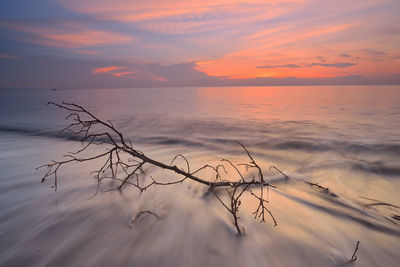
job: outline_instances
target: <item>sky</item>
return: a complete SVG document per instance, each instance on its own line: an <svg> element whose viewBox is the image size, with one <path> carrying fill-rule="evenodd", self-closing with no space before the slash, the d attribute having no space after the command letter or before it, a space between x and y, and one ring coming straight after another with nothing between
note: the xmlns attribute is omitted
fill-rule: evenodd
<svg viewBox="0 0 400 267"><path fill-rule="evenodd" d="M400 84L400 0L245 0L198 1L158 0L0 0L0 88L58 88L62 89L197 86L291 85L352 84Z"/></svg>

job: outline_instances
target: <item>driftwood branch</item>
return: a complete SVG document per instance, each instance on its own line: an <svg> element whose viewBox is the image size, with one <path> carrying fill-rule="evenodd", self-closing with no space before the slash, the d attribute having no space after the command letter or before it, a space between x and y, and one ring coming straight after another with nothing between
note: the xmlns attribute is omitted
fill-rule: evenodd
<svg viewBox="0 0 400 267"><path fill-rule="evenodd" d="M353 262L357 260L357 258L356 254L358 250L360 241L357 241L355 249L349 261L347 262L349 263Z"/></svg>
<svg viewBox="0 0 400 267"><path fill-rule="evenodd" d="M134 223L139 219L142 215L147 214L151 215L157 218L157 219L161 219L161 217L157 214L149 210L143 210L139 212L138 212L136 216L132 219L128 225L128 226L130 229L133 228Z"/></svg>
<svg viewBox="0 0 400 267"><path fill-rule="evenodd" d="M42 178L43 183L50 177L54 178L53 188L57 191L58 183L58 172L61 166L73 163L78 163L97 160L102 160L100 167L92 173L97 181L96 195L101 189L101 181L110 179L119 183L117 190L122 190L127 186L132 186L142 193L152 186L161 185L172 185L181 184L187 181L195 182L207 186L216 198L231 215L238 234L245 232L239 228L239 209L242 197L246 192L255 198L259 204L254 212L255 218L259 218L261 222L265 222L265 214L269 215L276 226L276 220L269 209L267 209L269 189L275 187L266 181L262 169L244 145L237 142L243 149L249 159L247 163L235 164L226 159L221 160L221 164L216 166L206 165L192 171L188 159L180 153L174 157L170 164L163 163L148 157L142 152L134 148L130 140L126 139L120 131L115 128L111 121L101 119L80 105L64 102L60 103L49 102L49 104L70 112L66 119L71 123L60 132L70 132L81 137L82 146L80 150L66 154L63 160L54 160L37 168L46 168L46 172ZM146 177L143 168L146 164L176 173L181 178L171 182L161 182L150 176ZM85 157L81 156L83 152L88 152L93 145L103 145L106 149L101 153ZM211 170L216 175L213 180L203 178L198 174L207 169ZM226 202L216 192L216 188L224 188L230 201ZM246 172L255 169L257 174L248 180L242 170L243 166ZM184 160L185 167L181 168L174 164L178 160ZM229 175L229 180L223 180L222 177ZM275 167L282 175L288 178L285 174ZM234 172L227 172L231 167ZM139 179L141 175L146 179Z"/></svg>
<svg viewBox="0 0 400 267"><path fill-rule="evenodd" d="M307 182L308 181L304 182L312 187L316 188L327 194L328 194L334 197L338 197L338 195L329 190L329 188L322 186L317 183Z"/></svg>

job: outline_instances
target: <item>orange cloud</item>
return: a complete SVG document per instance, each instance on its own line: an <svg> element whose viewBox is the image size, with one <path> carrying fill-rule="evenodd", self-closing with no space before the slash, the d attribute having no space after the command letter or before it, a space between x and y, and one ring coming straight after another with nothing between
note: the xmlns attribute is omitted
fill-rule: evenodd
<svg viewBox="0 0 400 267"><path fill-rule="evenodd" d="M151 72L150 67L141 68L136 65L128 65L126 57L135 62L158 63L167 65L185 62L195 62L195 69L212 76L234 79L240 79L270 77L295 77L302 78L344 76L352 74L381 73L389 74L396 73L400 63L395 57L400 54L398 28L400 20L389 2L394 1L362 0L347 1L273 0L223 0L219 1L203 0L172 0L168 1L156 0L137 1L125 0L56 0L63 6L78 13L88 15L93 19L93 23L87 24L58 21L53 24L10 22L0 22L0 26L28 33L24 40L31 43L66 48L78 54L93 55L101 51L102 60L108 60L112 55L114 63L125 67L114 66L94 69L93 74L105 73L117 77L154 79L162 81L166 79ZM139 38L108 29L132 29ZM119 50L113 49L102 50L101 46L106 47L120 43ZM342 54L353 55L343 60ZM382 51L381 55L372 51ZM122 63L116 63L123 57ZM107 26L106 30L99 28Z"/></svg>
<svg viewBox="0 0 400 267"><path fill-rule="evenodd" d="M119 72L117 73L109 73L112 75L118 77L124 76L135 73L136 72Z"/></svg>
<svg viewBox="0 0 400 267"><path fill-rule="evenodd" d="M173 16L189 15L194 16L201 14L206 11L224 11L233 7L236 7L236 12L238 12L237 7L241 5L242 8L247 8L252 5L255 6L267 6L292 3L303 3L308 0L247 0L243 6L244 0L223 0L219 1L205 0L201 1L195 0L189 0L185 1L179 0L172 0L168 1L156 0L139 1L133 2L129 0L116 0L112 1L106 0L87 0L83 1L79 0L60 0L61 4L68 8L77 12L97 15L102 18L115 19L120 21L124 21L128 20L132 21L163 18Z"/></svg>
<svg viewBox="0 0 400 267"><path fill-rule="evenodd" d="M142 29L167 34L181 34L230 28L248 23L270 19L292 11L296 4L305 2L308 0L248 0L244 2L241 0L227 0L214 2L210 0L196 1L187 1L175 0L167 1L155 0L135 2L124 0L116 0L112 1L104 0L88 0L84 1L76 0L61 0L62 5L76 12L89 14L103 20L109 20L123 22L134 22Z"/></svg>
<svg viewBox="0 0 400 267"><path fill-rule="evenodd" d="M115 70L121 69L123 67L113 66L108 66L110 67L96 68L91 72L94 74L100 74L107 73L111 72Z"/></svg>
<svg viewBox="0 0 400 267"><path fill-rule="evenodd" d="M152 80L164 82L168 81L168 79L164 77L159 76L152 74L150 77Z"/></svg>
<svg viewBox="0 0 400 267"><path fill-rule="evenodd" d="M110 75L116 77L123 77L127 76L131 78L136 78L149 79L151 80L164 82L169 81L164 77L162 77L155 74L151 72L142 70L134 70L128 67L114 66L109 66L107 67L102 67L93 69L92 73L97 75L98 74L105 74Z"/></svg>
<svg viewBox="0 0 400 267"><path fill-rule="evenodd" d="M270 77L330 77L338 75L347 75L350 68L345 69L342 67L350 67L354 68L355 63L351 62L347 64L337 64L337 62L341 63L343 61L331 56L328 62L316 62L314 58L320 54L325 55L326 53L323 42L332 38L338 39L354 27L358 26L359 22L349 22L336 25L326 25L312 26L304 29L300 29L295 25L290 26L286 25L262 30L253 34L244 36L244 43L241 48L235 51L217 59L205 61L200 61L196 63L196 69L206 73L211 76L228 77L234 79L240 79ZM256 66L278 66L274 68L260 68ZM308 66L308 68L299 68L299 66ZM314 43L319 43L319 45L313 46ZM327 43L332 47L332 42Z"/></svg>

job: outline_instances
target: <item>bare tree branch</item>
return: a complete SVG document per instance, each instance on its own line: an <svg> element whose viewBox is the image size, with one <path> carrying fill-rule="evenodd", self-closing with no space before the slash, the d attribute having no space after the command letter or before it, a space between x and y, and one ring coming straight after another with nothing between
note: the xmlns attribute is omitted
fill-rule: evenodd
<svg viewBox="0 0 400 267"><path fill-rule="evenodd" d="M254 214L256 218L260 218L261 222L265 222L265 211L269 214L276 226L276 221L270 210L267 208L269 187L277 188L267 182L260 167L245 146L238 142L245 152L250 162L237 164L223 158L218 166L212 166L207 164L191 172L189 160L183 155L179 154L174 157L170 164L166 164L148 157L142 152L134 148L132 142L124 138L123 134L115 128L110 120L102 120L81 106L73 103L62 102L61 104L50 102L48 103L71 113L65 119L72 122L60 132L68 131L81 137L82 148L75 152L71 152L64 156L64 160L58 161L54 160L37 168L46 168L46 172L42 178L42 182L46 182L47 178L54 177L54 183L52 187L57 191L58 181L58 172L61 166L73 163L78 163L96 160L104 160L98 169L92 172L97 180L97 186L95 196L101 189L102 180L112 180L120 183L116 189L121 191L126 185L132 186L142 193L152 186L160 186L180 184L188 180L206 185L216 198L231 215L238 234L245 233L239 226L239 208L241 204L241 199L246 192L257 199L259 204ZM151 176L143 176L145 179L139 179L140 175L144 174L144 165L150 165L173 172L182 178L168 182L160 182ZM102 145L106 147L105 152L86 157L79 156L84 152L88 152L93 145ZM225 203L215 190L217 187L225 188L229 198L229 203ZM207 169L213 170L216 179L210 180L202 178L198 175ZM251 169L256 169L256 176L247 181L241 167L247 172ZM182 158L186 166L181 168L173 164ZM137 215L133 222L144 213L153 214L147 210ZM259 196L249 189L254 188L259 189ZM227 170L230 165L234 171L231 175ZM222 176L233 176L223 181ZM272 166L282 174L287 177L283 172Z"/></svg>

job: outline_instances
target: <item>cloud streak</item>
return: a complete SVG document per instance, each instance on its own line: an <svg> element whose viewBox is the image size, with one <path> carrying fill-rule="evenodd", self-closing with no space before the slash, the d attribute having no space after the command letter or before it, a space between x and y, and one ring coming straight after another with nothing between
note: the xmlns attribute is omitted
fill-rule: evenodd
<svg viewBox="0 0 400 267"><path fill-rule="evenodd" d="M30 35L22 39L24 42L48 46L67 48L81 48L103 46L133 42L134 38L133 37L108 31L92 29L85 25L85 24L73 22L63 22L55 21L50 23L25 23L21 22L17 23L7 22L0 22L0 27L29 34Z"/></svg>
<svg viewBox="0 0 400 267"><path fill-rule="evenodd" d="M102 74L109 73L113 71L122 69L124 67L114 66L110 66L108 67L102 67L93 69L92 73L95 74Z"/></svg>
<svg viewBox="0 0 400 267"><path fill-rule="evenodd" d="M355 63L345 62L341 62L337 63L319 63L299 64L295 64L275 65L271 65L257 66L257 68L267 68L265 69L272 68L308 68L318 66L326 67L341 68L345 68L350 67L355 65Z"/></svg>
<svg viewBox="0 0 400 267"><path fill-rule="evenodd" d="M155 74L153 70L147 66L142 64L136 64L133 67L131 63L126 66L117 66L99 67L92 69L92 73L96 75L101 74L109 76L120 77L132 79L137 80L149 80L161 82L165 82L169 80L168 79L160 75Z"/></svg>
<svg viewBox="0 0 400 267"><path fill-rule="evenodd" d="M0 58L19 58L17 56L6 54L0 54Z"/></svg>

